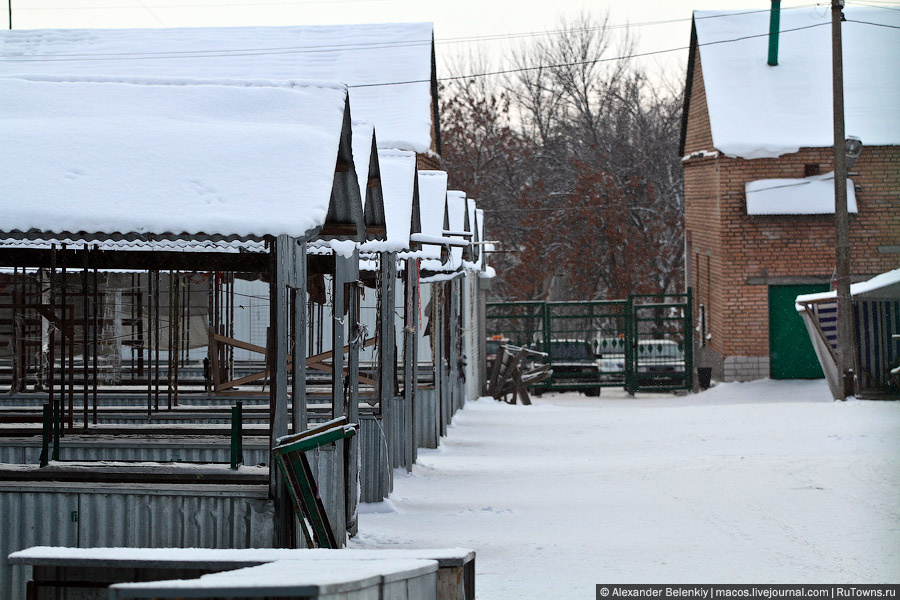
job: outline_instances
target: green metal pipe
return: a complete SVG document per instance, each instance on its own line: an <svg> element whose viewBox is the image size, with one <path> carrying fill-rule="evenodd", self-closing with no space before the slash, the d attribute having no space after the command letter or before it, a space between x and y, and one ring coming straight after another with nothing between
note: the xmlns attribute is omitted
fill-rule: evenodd
<svg viewBox="0 0 900 600"><path fill-rule="evenodd" d="M777 66L778 62L779 31L780 27L780 0L772 0L771 2L768 59L767 64L770 66Z"/></svg>

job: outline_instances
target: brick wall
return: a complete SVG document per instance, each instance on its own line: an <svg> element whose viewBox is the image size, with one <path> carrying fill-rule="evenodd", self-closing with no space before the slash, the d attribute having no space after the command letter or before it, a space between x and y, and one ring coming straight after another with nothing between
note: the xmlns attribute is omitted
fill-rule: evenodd
<svg viewBox="0 0 900 600"><path fill-rule="evenodd" d="M432 154L417 154L417 170L441 170L441 160L439 156Z"/></svg>
<svg viewBox="0 0 900 600"><path fill-rule="evenodd" d="M835 228L833 215L811 216L747 216L744 183L754 180L772 178L802 178L811 164L823 174L834 169L832 148L805 148L796 153L773 159L746 160L723 157L699 157L684 161L685 227L690 240L691 280L697 304L706 305L709 334L707 356L720 356L723 364L711 365L720 377L747 379L755 368L760 376L768 376L768 285L830 280L835 264ZM857 281L900 266L900 146L866 147L851 171L860 213L850 216L851 270ZM685 154L713 149L699 59L697 55L685 139Z"/></svg>

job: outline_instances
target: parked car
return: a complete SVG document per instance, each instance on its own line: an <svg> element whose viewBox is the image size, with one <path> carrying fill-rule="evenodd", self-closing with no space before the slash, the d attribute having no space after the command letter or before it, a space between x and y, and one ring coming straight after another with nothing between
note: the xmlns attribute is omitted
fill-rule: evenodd
<svg viewBox="0 0 900 600"><path fill-rule="evenodd" d="M679 385L684 382L685 372L685 363L683 351L674 340L640 340L636 347L638 374L640 385Z"/></svg>
<svg viewBox="0 0 900 600"><path fill-rule="evenodd" d="M625 361L625 336L615 337L598 338L594 340L595 361L598 367L601 379L605 382L620 382L624 383Z"/></svg>
<svg viewBox="0 0 900 600"><path fill-rule="evenodd" d="M684 353L675 341L662 339L638 340L634 348L640 385L675 385L683 382L685 367ZM626 368L625 342L623 338L600 338L594 342L597 353L596 363L602 380L606 382L623 381Z"/></svg>
<svg viewBox="0 0 900 600"><path fill-rule="evenodd" d="M599 396L601 391L601 385L592 388L590 384L597 384L601 383L599 370L594 358L593 350L589 341L574 339L552 339L548 348L542 343L535 344L534 349L547 352L549 363L553 373L549 388L555 391L580 391L589 396ZM539 394L542 389L539 388L534 391Z"/></svg>
<svg viewBox="0 0 900 600"><path fill-rule="evenodd" d="M510 343L510 339L500 335L494 335L486 339L486 369L487 377L490 377L493 371L494 362L499 354L501 345Z"/></svg>

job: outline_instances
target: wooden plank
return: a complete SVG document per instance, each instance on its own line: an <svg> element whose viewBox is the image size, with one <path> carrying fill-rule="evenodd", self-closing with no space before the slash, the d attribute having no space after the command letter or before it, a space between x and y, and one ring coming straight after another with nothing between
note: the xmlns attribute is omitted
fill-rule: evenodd
<svg viewBox="0 0 900 600"><path fill-rule="evenodd" d="M268 376L268 371L262 371L242 377L238 379L225 382L215 385L214 390L218 392L263 379Z"/></svg>
<svg viewBox="0 0 900 600"><path fill-rule="evenodd" d="M253 344L215 333L212 333L211 336L215 341L261 354L267 353L265 347Z"/></svg>
<svg viewBox="0 0 900 600"><path fill-rule="evenodd" d="M326 223L321 230L318 237L323 238L327 238L337 236L355 236L358 232L358 226L356 223L348 222L335 222L331 223Z"/></svg>

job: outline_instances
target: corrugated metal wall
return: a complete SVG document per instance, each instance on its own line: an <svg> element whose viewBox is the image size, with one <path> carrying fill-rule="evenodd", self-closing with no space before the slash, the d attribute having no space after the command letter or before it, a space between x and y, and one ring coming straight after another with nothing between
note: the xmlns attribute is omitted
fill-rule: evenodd
<svg viewBox="0 0 900 600"><path fill-rule="evenodd" d="M860 300L854 302L855 329L857 337L859 371L859 387L861 391L889 392L890 370L897 365L898 349L900 342L891 338L900 332L900 302L887 300L866 301Z"/></svg>
<svg viewBox="0 0 900 600"><path fill-rule="evenodd" d="M68 461L140 461L218 463L230 463L230 447L227 441L218 443L176 442L168 443L146 439L135 439L123 438L117 441L71 440L63 438L61 444L61 459ZM41 450L41 441L36 438L0 438L0 463L21 464L38 464ZM257 442L245 438L243 442L244 465L268 464L269 453L268 440Z"/></svg>
<svg viewBox="0 0 900 600"><path fill-rule="evenodd" d="M419 448L437 448L439 444L438 397L437 391L434 388L417 390L416 397L416 435Z"/></svg>
<svg viewBox="0 0 900 600"><path fill-rule="evenodd" d="M380 502L388 496L392 489L392 473L388 464L386 432L380 418L373 415L368 415L360 417L360 436L361 467L360 472L361 502Z"/></svg>
<svg viewBox="0 0 900 600"><path fill-rule="evenodd" d="M12 552L36 545L83 547L110 547L123 546L232 548L273 547L273 504L267 499L267 488L259 486L182 486L94 484L90 487L52 482L23 484L0 483L0 511L4 525L0 533L0 597L6 600L25 600L25 583L30 577L30 569L21 566L11 567L5 559Z"/></svg>

